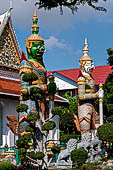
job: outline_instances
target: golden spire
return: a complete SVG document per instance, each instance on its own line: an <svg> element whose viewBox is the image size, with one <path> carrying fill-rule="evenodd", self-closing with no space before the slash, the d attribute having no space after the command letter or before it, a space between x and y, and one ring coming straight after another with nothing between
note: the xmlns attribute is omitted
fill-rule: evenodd
<svg viewBox="0 0 113 170"><path fill-rule="evenodd" d="M87 38L85 38L85 41L83 51L83 55L80 59L80 63L82 63L84 61L92 61L92 60L88 55L88 47Z"/></svg>
<svg viewBox="0 0 113 170"><path fill-rule="evenodd" d="M36 20L38 20L37 16L36 9L34 11L33 22Z"/></svg>
<svg viewBox="0 0 113 170"><path fill-rule="evenodd" d="M87 38L85 38L85 40L83 52L84 55L88 55L88 47Z"/></svg>

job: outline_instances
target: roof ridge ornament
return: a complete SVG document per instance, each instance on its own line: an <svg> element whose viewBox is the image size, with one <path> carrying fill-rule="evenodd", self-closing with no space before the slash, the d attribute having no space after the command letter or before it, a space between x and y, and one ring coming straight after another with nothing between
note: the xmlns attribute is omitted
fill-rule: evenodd
<svg viewBox="0 0 113 170"><path fill-rule="evenodd" d="M13 8L13 4L12 0L10 0L9 3L9 8L8 12L10 13Z"/></svg>

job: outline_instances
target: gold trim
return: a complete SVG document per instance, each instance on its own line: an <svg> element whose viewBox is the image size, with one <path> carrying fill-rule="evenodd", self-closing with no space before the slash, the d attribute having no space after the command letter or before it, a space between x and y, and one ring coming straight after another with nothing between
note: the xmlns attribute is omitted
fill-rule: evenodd
<svg viewBox="0 0 113 170"><path fill-rule="evenodd" d="M79 118L79 123L80 123L84 120L89 123L90 123L91 120L89 118L85 117L84 117L80 119Z"/></svg>
<svg viewBox="0 0 113 170"><path fill-rule="evenodd" d="M83 101L84 97L83 95L79 95L78 97L81 101L82 99Z"/></svg>
<svg viewBox="0 0 113 170"><path fill-rule="evenodd" d="M85 91L86 93L90 93L94 92L94 89L86 89Z"/></svg>

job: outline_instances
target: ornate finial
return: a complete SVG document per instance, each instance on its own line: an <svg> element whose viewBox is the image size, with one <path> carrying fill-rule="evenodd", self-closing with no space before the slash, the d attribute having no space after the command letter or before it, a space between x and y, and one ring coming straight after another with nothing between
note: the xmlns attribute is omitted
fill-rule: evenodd
<svg viewBox="0 0 113 170"><path fill-rule="evenodd" d="M80 64L82 64L82 62L87 61L92 61L92 60L88 55L88 47L87 38L85 38L84 46L83 51L83 55L80 59Z"/></svg>
<svg viewBox="0 0 113 170"><path fill-rule="evenodd" d="M8 13L9 12L13 9L13 5L12 0L10 0L9 4L10 4L9 9Z"/></svg>
<svg viewBox="0 0 113 170"><path fill-rule="evenodd" d="M38 20L36 12L36 8L34 11L33 22L35 22L35 20Z"/></svg>
<svg viewBox="0 0 113 170"><path fill-rule="evenodd" d="M84 55L88 55L88 47L87 38L85 38L85 40L83 52Z"/></svg>

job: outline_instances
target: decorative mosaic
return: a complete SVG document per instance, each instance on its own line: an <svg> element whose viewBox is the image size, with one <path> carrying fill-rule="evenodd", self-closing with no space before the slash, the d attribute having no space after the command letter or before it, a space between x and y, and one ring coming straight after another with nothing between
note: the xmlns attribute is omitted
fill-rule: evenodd
<svg viewBox="0 0 113 170"><path fill-rule="evenodd" d="M0 38L0 65L4 65L9 67L17 69L19 68L19 64L16 58L17 58L17 54L15 48L15 47L11 38L11 36L8 29L8 26L6 26L2 35Z"/></svg>

